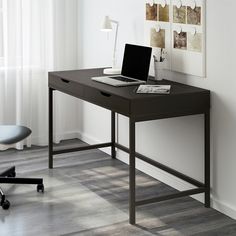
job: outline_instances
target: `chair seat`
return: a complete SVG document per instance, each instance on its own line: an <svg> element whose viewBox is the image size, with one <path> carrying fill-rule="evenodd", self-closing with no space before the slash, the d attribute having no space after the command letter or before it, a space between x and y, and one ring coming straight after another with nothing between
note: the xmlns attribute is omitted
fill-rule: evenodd
<svg viewBox="0 0 236 236"><path fill-rule="evenodd" d="M23 126L13 125L0 125L0 144L8 145L16 143L24 139L30 135L31 134L31 130L28 128Z"/></svg>

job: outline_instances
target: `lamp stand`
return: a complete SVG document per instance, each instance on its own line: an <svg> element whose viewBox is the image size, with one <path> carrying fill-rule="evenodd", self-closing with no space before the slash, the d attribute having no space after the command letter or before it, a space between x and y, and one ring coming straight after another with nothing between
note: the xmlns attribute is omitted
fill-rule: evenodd
<svg viewBox="0 0 236 236"><path fill-rule="evenodd" d="M119 22L114 20L109 20L113 23L116 24L116 28L115 39L113 52L112 67L113 68L108 68L104 69L103 73L106 74L119 74L121 73L121 69L120 68L116 68L116 54L117 40L118 34Z"/></svg>

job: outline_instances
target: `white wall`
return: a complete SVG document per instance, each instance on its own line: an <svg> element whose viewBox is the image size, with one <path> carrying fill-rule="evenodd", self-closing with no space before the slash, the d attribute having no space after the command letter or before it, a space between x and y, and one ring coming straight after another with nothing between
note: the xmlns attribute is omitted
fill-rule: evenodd
<svg viewBox="0 0 236 236"><path fill-rule="evenodd" d="M203 79L175 74L172 79L181 82L212 90L211 132L212 192L213 206L232 217L236 218L236 191L234 184L236 177L235 167L236 163L235 153L236 127L236 93L235 64L236 46L236 28L231 26L234 20L234 10L236 6L236 2L232 0L216 0L207 2L206 30L207 34L207 78ZM98 0L81 0L80 10L81 14L81 45L83 54L82 67L86 68L110 65L114 33L108 36L99 31L104 14L120 22L120 29L118 43L118 59L121 64L124 45L126 42L142 44L144 40L143 30L144 26L144 0ZM196 116L168 119L137 124L137 151L178 170L203 182L203 116ZM82 119L80 126L81 134L84 139L91 142L109 140L110 136L110 112L87 103L82 103L80 118ZM138 167L158 178L164 182L179 189L185 189L189 185L145 164L139 162ZM119 115L119 142L128 145L128 127L127 118ZM127 161L126 155L120 152L119 156L122 160Z"/></svg>

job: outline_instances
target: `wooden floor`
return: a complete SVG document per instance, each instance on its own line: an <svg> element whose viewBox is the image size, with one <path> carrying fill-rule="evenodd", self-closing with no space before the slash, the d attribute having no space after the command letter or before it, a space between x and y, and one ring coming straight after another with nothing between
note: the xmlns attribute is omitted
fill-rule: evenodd
<svg viewBox="0 0 236 236"><path fill-rule="evenodd" d="M173 236L178 235L217 235L221 236L228 235L236 235L236 221L212 209L207 209L200 203L188 197L177 199L155 204L139 207L137 213L137 223L134 227L128 224L128 166L117 160L113 160L106 154L98 150L86 151L60 155L55 160L55 167L52 171L47 168L47 148L34 147L23 151L10 150L0 153L0 171L15 163L17 167L17 175L30 177L44 177L45 193L37 193L36 186L28 185L1 185L7 194L7 198L11 203L11 208L7 211L0 209L0 236L24 236L83 235L114 236L123 235L169 235ZM177 191L137 171L137 195L140 199ZM63 141L61 146L68 146L72 147L85 144L77 140Z"/></svg>

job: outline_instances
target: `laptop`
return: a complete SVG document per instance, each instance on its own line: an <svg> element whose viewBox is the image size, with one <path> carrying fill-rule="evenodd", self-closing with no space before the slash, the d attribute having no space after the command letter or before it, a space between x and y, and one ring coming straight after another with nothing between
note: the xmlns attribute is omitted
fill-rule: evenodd
<svg viewBox="0 0 236 236"><path fill-rule="evenodd" d="M119 87L122 86L127 86L141 84L145 84L147 80L148 76L151 56L152 48L150 47L141 46L137 45L126 44L124 54L122 66L121 75L106 76L94 77L91 78L92 80L110 85Z"/></svg>

